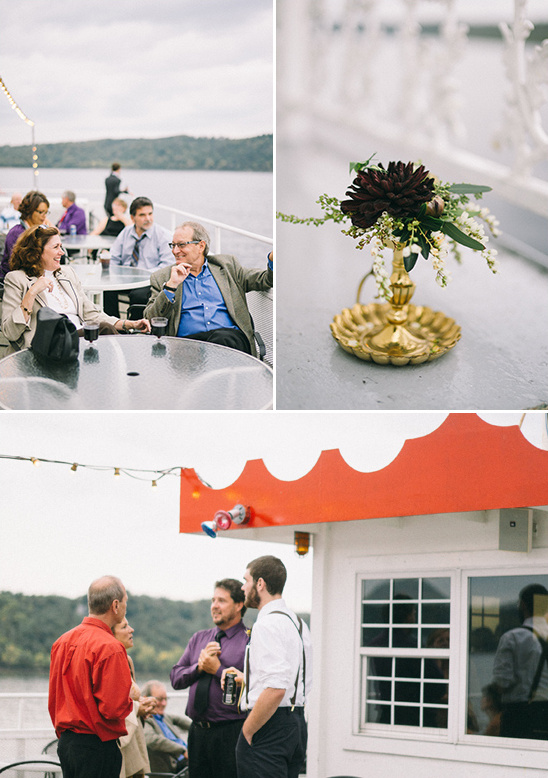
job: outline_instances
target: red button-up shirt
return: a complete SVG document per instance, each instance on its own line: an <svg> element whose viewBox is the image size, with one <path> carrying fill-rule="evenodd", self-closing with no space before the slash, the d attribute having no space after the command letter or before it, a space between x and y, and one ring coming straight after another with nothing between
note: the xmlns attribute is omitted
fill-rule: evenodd
<svg viewBox="0 0 548 778"><path fill-rule="evenodd" d="M61 636L52 646L49 689L49 712L58 737L65 729L84 734L95 734L103 741L112 740L126 734L125 719L132 710L132 702L129 696L131 681L126 649L113 635L108 626L98 618L85 617L80 625Z"/></svg>

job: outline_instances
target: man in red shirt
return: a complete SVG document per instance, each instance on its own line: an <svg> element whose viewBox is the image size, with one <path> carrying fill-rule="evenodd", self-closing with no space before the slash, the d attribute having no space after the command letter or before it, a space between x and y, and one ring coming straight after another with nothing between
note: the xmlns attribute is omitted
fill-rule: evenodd
<svg viewBox="0 0 548 778"><path fill-rule="evenodd" d="M58 751L64 778L119 778L122 762L118 738L126 734L125 719L133 709L129 695L131 680L126 650L112 634L112 627L123 620L126 612L127 594L122 582L114 576L105 576L93 582L88 591L89 616L85 617L80 625L61 636L52 646L49 691L49 712L59 740Z"/></svg>

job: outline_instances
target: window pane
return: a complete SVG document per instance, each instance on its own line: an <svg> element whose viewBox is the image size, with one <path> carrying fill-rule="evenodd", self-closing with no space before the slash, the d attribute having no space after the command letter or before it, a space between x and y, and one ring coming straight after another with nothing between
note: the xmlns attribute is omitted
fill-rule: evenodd
<svg viewBox="0 0 548 778"><path fill-rule="evenodd" d="M450 599L450 578L446 577L447 578L430 578L422 579L422 599Z"/></svg>
<svg viewBox="0 0 548 778"><path fill-rule="evenodd" d="M423 624L449 624L450 616L450 607L449 603L431 603L425 604L423 603L421 607L421 620Z"/></svg>
<svg viewBox="0 0 548 778"><path fill-rule="evenodd" d="M387 629L380 630L378 628L362 628L362 647L371 646L384 647L388 647L388 640L389 634Z"/></svg>
<svg viewBox="0 0 548 778"><path fill-rule="evenodd" d="M398 725L415 726L419 726L420 722L420 708L416 707L408 707L396 706L394 712L394 723Z"/></svg>
<svg viewBox="0 0 548 778"><path fill-rule="evenodd" d="M417 682L411 682L395 682L395 701L400 702L420 702L420 684Z"/></svg>
<svg viewBox="0 0 548 778"><path fill-rule="evenodd" d="M427 648L440 649L448 649L450 646L450 631L446 626L441 628L431 628L433 629L423 628L421 632L422 638L422 646Z"/></svg>
<svg viewBox="0 0 548 778"><path fill-rule="evenodd" d="M409 629L393 628L393 646L396 647L416 648L418 644L417 640L418 638L418 629Z"/></svg>
<svg viewBox="0 0 548 778"><path fill-rule="evenodd" d="M418 599L419 593L419 579L394 579L394 598L403 597L407 599Z"/></svg>
<svg viewBox="0 0 548 778"><path fill-rule="evenodd" d="M388 624L389 610L387 605L365 603L362 606L362 623L367 624Z"/></svg>
<svg viewBox="0 0 548 778"><path fill-rule="evenodd" d="M469 593L468 700L467 733L494 737L512 737L548 740L548 665L544 662L536 685L535 676L541 665L542 651L541 644L533 631L533 626L545 634L548 628L548 575L536 576L498 576L470 579ZM532 703L527 703L532 694Z"/></svg>
<svg viewBox="0 0 548 778"><path fill-rule="evenodd" d="M362 582L362 599L367 600L390 600L390 580L386 579L381 580L366 580Z"/></svg>

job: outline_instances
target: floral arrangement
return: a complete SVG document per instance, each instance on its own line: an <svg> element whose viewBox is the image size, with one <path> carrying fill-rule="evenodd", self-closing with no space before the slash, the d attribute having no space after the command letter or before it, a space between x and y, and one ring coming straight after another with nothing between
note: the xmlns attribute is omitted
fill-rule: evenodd
<svg viewBox="0 0 548 778"><path fill-rule="evenodd" d="M292 215L277 213L279 219L294 223L320 225L330 220L340 223L350 222L351 226L341 232L357 240L356 248L363 249L365 245L370 245L373 262L372 270L380 295L386 299L391 297L389 274L385 266L382 251L387 246L404 247L404 264L408 273L412 270L421 254L424 259L431 257L437 281L444 288L451 278L444 262L450 252L457 261L461 261L459 244L480 251L492 272L497 273L496 250L486 248L488 237L480 220L486 223L493 236L498 235L498 222L487 208L480 208L471 198L478 200L491 187L468 184L452 184L441 182L421 165L391 161L385 169L382 163L372 164L373 156L367 162L350 164L350 171L357 174L345 196L350 198L342 201L324 194L317 201L324 212L324 217L301 219Z"/></svg>

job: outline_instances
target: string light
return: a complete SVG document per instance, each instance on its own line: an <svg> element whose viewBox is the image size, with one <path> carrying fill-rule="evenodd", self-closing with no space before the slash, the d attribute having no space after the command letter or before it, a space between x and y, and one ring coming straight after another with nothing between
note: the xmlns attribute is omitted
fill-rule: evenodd
<svg viewBox="0 0 548 778"><path fill-rule="evenodd" d="M25 114L17 104L16 102L5 85L1 77L0 78L0 87L6 96L12 108L23 121L33 128L35 123L28 117Z"/></svg>
<svg viewBox="0 0 548 778"><path fill-rule="evenodd" d="M110 472L114 471L114 476L118 479L123 475L138 480L152 482L152 488L157 487L159 480L167 476L183 477L191 481L194 490L192 495L196 498L200 496L199 487L195 486L196 476L200 483L211 489L213 487L192 469L187 475L189 468L177 466L161 470L151 468L145 469L114 467L110 465L96 465L79 463L63 460L18 456L14 455L0 454L0 459L6 459L16 461L26 461L38 466L43 463L67 466L72 473L83 468L92 470Z"/></svg>
<svg viewBox="0 0 548 778"><path fill-rule="evenodd" d="M38 162L37 147L35 143L34 131L35 123L22 111L7 88L2 78L0 76L0 88L6 96L12 108L16 113L32 130L32 148L33 155L32 157L33 161L32 165L34 179L36 183L38 179Z"/></svg>
<svg viewBox="0 0 548 778"><path fill-rule="evenodd" d="M152 487L155 491L157 488L157 482L156 480L152 480Z"/></svg>

